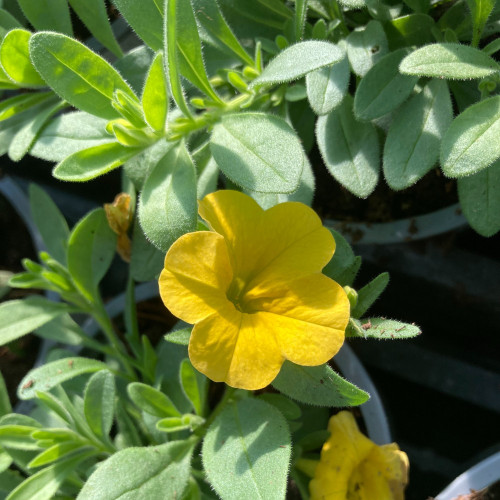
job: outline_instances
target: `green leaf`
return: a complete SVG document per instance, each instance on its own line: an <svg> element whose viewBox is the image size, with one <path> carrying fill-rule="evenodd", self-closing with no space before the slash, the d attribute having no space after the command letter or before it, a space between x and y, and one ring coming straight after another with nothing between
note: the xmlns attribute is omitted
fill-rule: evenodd
<svg viewBox="0 0 500 500"><path fill-rule="evenodd" d="M97 454L96 450L90 450L84 448L73 456L43 469L31 476L22 483L8 495L8 500L49 500L57 492L62 484L70 474L74 472L76 468L80 463Z"/></svg>
<svg viewBox="0 0 500 500"><path fill-rule="evenodd" d="M488 237L492 236L500 230L500 160L497 160L494 164L478 173L471 176L458 179L458 192L459 198L463 212L469 223L473 229L483 236Z"/></svg>
<svg viewBox="0 0 500 500"><path fill-rule="evenodd" d="M58 164L53 171L53 176L58 179L67 181L80 182L88 181L104 174L118 167L141 152L143 148L123 146L122 144L115 142L111 142L98 145L73 153Z"/></svg>
<svg viewBox="0 0 500 500"><path fill-rule="evenodd" d="M22 300L13 300L0 304L0 345L4 345L29 333L63 313L76 311L77 310L63 303L54 302L39 296L33 296Z"/></svg>
<svg viewBox="0 0 500 500"><path fill-rule="evenodd" d="M20 475L18 471L8 469L0 472L0 498L3 500L7 497L9 493L13 490L23 481L24 477Z"/></svg>
<svg viewBox="0 0 500 500"><path fill-rule="evenodd" d="M362 120L372 120L380 117L394 110L406 100L411 93L419 77L399 74L398 65L407 53L407 49L400 49L396 51L388 54L382 58L372 67L361 81L356 91L354 102L354 112L357 117Z"/></svg>
<svg viewBox="0 0 500 500"><path fill-rule="evenodd" d="M500 143L498 139L500 131L500 96L494 96L477 103L469 107L462 113L456 117L443 137L441 148L441 165L446 176L453 177L461 177L476 173L492 164L500 157Z"/></svg>
<svg viewBox="0 0 500 500"><path fill-rule="evenodd" d="M295 4L294 27L295 40L298 41L302 39L307 17L308 0L296 0Z"/></svg>
<svg viewBox="0 0 500 500"><path fill-rule="evenodd" d="M148 241L140 225L137 216L134 221L130 267L130 273L134 280L141 282L150 281L158 277L163 267L165 257L164 253L158 250L152 243Z"/></svg>
<svg viewBox="0 0 500 500"><path fill-rule="evenodd" d="M270 393L263 393L258 396L259 399L264 401L276 407L283 415L286 419L291 420L295 420L301 417L302 412L299 406L294 402L290 399L280 394Z"/></svg>
<svg viewBox="0 0 500 500"><path fill-rule="evenodd" d="M375 20L370 20L364 29L352 31L348 36L346 40L347 44L347 54L349 61L354 73L362 77L388 52L388 43L387 38L381 23Z"/></svg>
<svg viewBox="0 0 500 500"><path fill-rule="evenodd" d="M190 425L184 417L167 417L169 418L164 418L156 422L156 429L160 432L167 433L171 433L183 431L189 429Z"/></svg>
<svg viewBox="0 0 500 500"><path fill-rule="evenodd" d="M103 144L113 142L115 139L108 134L105 129L107 121L87 113L83 112L70 112L55 117L40 133L30 151L30 155L49 161L59 162L67 157L79 151Z"/></svg>
<svg viewBox="0 0 500 500"><path fill-rule="evenodd" d="M99 361L85 358L74 357L61 359L41 366L30 371L23 379L20 383L18 389L18 398L24 400L35 398L38 391L47 391L56 386L66 381L74 378L80 375L91 373L107 369L107 365Z"/></svg>
<svg viewBox="0 0 500 500"><path fill-rule="evenodd" d="M197 415L203 415L204 397L203 391L204 393L205 384L200 386L195 370L189 360L190 359L185 359L181 362L180 369L180 379L182 388L186 396L191 403ZM204 377L203 380L207 380Z"/></svg>
<svg viewBox="0 0 500 500"><path fill-rule="evenodd" d="M344 58L345 52L342 48L329 42L309 40L294 44L279 53L265 68L259 77L252 81L251 87L263 84L278 84L295 80L304 76L308 73L339 62Z"/></svg>
<svg viewBox="0 0 500 500"><path fill-rule="evenodd" d="M57 342L70 345L80 345L82 342L82 337L85 337L85 333L80 327L68 314L64 313L63 314L55 318L49 322L35 330L37 336Z"/></svg>
<svg viewBox="0 0 500 500"><path fill-rule="evenodd" d="M175 41L177 53L177 61L180 73L210 98L216 102L223 103L211 85L205 70L198 29L191 2L191 0L167 0L165 4L167 16L166 14L167 38L170 34L170 30L172 23L170 17L172 11L170 9L175 9ZM168 65L172 64L172 60L169 53L169 58ZM167 50L172 39L168 38ZM170 3L170 7L166 6Z"/></svg>
<svg viewBox="0 0 500 500"><path fill-rule="evenodd" d="M14 424L0 425L0 445L6 449L13 448L19 450L39 450L39 447L31 435L33 431L37 430L37 427L26 425Z"/></svg>
<svg viewBox="0 0 500 500"><path fill-rule="evenodd" d="M375 189L378 179L380 166L378 137L375 127L370 123L365 123L357 121L352 112L352 98L347 96L340 107L327 115L318 118L316 132L317 141L321 154L326 165L333 177L355 195L361 198L365 198Z"/></svg>
<svg viewBox="0 0 500 500"><path fill-rule="evenodd" d="M254 67L254 62L237 39L226 22L220 10L216 0L209 2L202 0L194 0L193 3L197 20L206 31L208 35L217 46L219 43L231 50L235 55L239 57L242 62L250 66Z"/></svg>
<svg viewBox="0 0 500 500"><path fill-rule="evenodd" d="M142 0L138 3L137 0L113 0L113 2L127 22L137 34L149 47L155 51L162 49L163 41L163 18L164 14L161 7L162 3L155 0Z"/></svg>
<svg viewBox="0 0 500 500"><path fill-rule="evenodd" d="M403 339L415 337L421 334L420 328L413 324L408 324L393 320L389 320L385 318L370 318L358 321L357 323L361 324L362 334L357 336L361 336L364 338L370 338L382 340L395 339Z"/></svg>
<svg viewBox="0 0 500 500"><path fill-rule="evenodd" d="M175 344L188 346L192 328L184 328L182 329L173 331L165 335L165 340Z"/></svg>
<svg viewBox="0 0 500 500"><path fill-rule="evenodd" d="M15 15L4 8L0 8L0 39L3 39L8 31L18 28L23 28L22 24L16 19Z"/></svg>
<svg viewBox="0 0 500 500"><path fill-rule="evenodd" d="M177 0L164 0L165 25L164 42L163 48L165 56L165 68L166 76L169 86L170 93L177 106L185 116L191 118L191 114L185 98L181 82L181 73L177 43L178 38L177 13Z"/></svg>
<svg viewBox="0 0 500 500"><path fill-rule="evenodd" d="M109 226L104 209L95 209L77 224L71 233L68 244L68 269L75 284L82 294L90 300L94 300L98 295L98 284L108 270L115 253L117 236Z"/></svg>
<svg viewBox="0 0 500 500"><path fill-rule="evenodd" d="M347 90L350 77L350 71L348 59L345 57L341 61L331 66L319 69L306 75L306 81L307 97L313 111L318 115L328 114L341 103L347 93Z"/></svg>
<svg viewBox="0 0 500 500"><path fill-rule="evenodd" d="M0 47L0 62L3 69L8 76L17 84L24 87L38 87L46 85L44 81L34 67L30 59L29 44L31 33L23 29L14 29L7 33Z"/></svg>
<svg viewBox="0 0 500 500"><path fill-rule="evenodd" d="M210 426L203 442L202 455L204 469L210 483L221 498L234 498L239 500L270 499L276 500L285 499L288 471L291 452L291 439L286 420L276 408L263 401L250 397L227 405Z"/></svg>
<svg viewBox="0 0 500 500"><path fill-rule="evenodd" d="M180 417L181 413L177 409L174 404L166 394L146 384L135 382L129 384L127 387L127 392L131 400L143 411L160 418L169 417Z"/></svg>
<svg viewBox="0 0 500 500"><path fill-rule="evenodd" d="M34 468L46 465L62 459L67 460L67 455L71 455L76 450L84 446L82 442L66 441L67 442L57 443L38 454L28 465L29 468Z"/></svg>
<svg viewBox="0 0 500 500"><path fill-rule="evenodd" d="M385 272L380 274L368 284L358 291L358 298L357 303L351 315L358 318L365 314L365 313L378 298L386 288L389 282L389 273Z"/></svg>
<svg viewBox="0 0 500 500"><path fill-rule="evenodd" d="M84 412L87 423L96 436L101 437L108 436L113 422L115 401L115 386L114 377L112 373L106 370L101 370L91 376L86 386L84 396Z"/></svg>
<svg viewBox="0 0 500 500"><path fill-rule="evenodd" d="M206 142L205 144L193 152L193 160L196 166L198 179L197 182L197 199L203 199L208 194L216 190L219 178L219 169L210 151L210 143Z"/></svg>
<svg viewBox="0 0 500 500"><path fill-rule="evenodd" d="M183 142L175 148L170 150L158 163L148 178L141 193L139 209L139 220L146 236L161 250L166 252L172 243L182 235L196 229L197 212L196 189L196 173L194 164L184 144Z"/></svg>
<svg viewBox="0 0 500 500"><path fill-rule="evenodd" d="M66 106L66 104L62 102L55 96L52 99L40 106L36 115L31 120L27 120L13 138L9 147L8 152L9 157L14 161L19 161L26 155L40 131L51 117Z"/></svg>
<svg viewBox="0 0 500 500"><path fill-rule="evenodd" d="M432 31L435 26L433 18L423 13L417 13L400 17L392 20L384 24L385 31L386 31L389 44L389 48L394 49L402 47L421 46L431 42L435 40Z"/></svg>
<svg viewBox="0 0 500 500"><path fill-rule="evenodd" d="M37 31L48 30L56 31L73 37L73 33L67 0L17 0L25 16Z"/></svg>
<svg viewBox="0 0 500 500"><path fill-rule="evenodd" d="M12 412L12 409L7 389L4 379L0 371L0 418L4 415Z"/></svg>
<svg viewBox="0 0 500 500"><path fill-rule="evenodd" d="M124 56L121 49L114 36L108 17L105 4L100 0L69 0L69 4L92 34L102 45L110 50L115 56L120 57Z"/></svg>
<svg viewBox="0 0 500 500"><path fill-rule="evenodd" d="M30 53L33 64L42 77L54 91L73 106L96 116L108 119L117 118L119 115L111 105L111 101L116 90L120 90L133 99L137 99L128 85L121 76L108 62L79 42L61 34L46 32L40 32L33 35L30 40Z"/></svg>
<svg viewBox="0 0 500 500"><path fill-rule="evenodd" d="M483 78L500 70L500 66L490 57L481 51L472 47L455 43L437 43L422 47L414 51L403 59L399 67L400 72L404 74L411 75L464 80L478 78Z"/></svg>
<svg viewBox="0 0 500 500"><path fill-rule="evenodd" d="M168 106L167 83L165 77L162 52L156 54L147 75L142 96L142 106L144 111L144 115L147 122L155 131L163 132L167 118Z"/></svg>
<svg viewBox="0 0 500 500"><path fill-rule="evenodd" d="M274 388L287 396L304 403L319 406L343 407L360 405L369 399L369 395L364 391L344 379L333 370L329 365L325 364L320 366L308 367L297 365L286 360L280 372L272 384Z"/></svg>
<svg viewBox="0 0 500 500"><path fill-rule="evenodd" d="M325 267L322 272L327 276L336 281L343 286L347 284L343 280L348 270L354 266L356 261L356 257L351 247L345 238L338 232L328 227L334 238L336 246L334 255L330 261Z"/></svg>
<svg viewBox="0 0 500 500"><path fill-rule="evenodd" d="M39 187L32 183L29 187L29 197L31 214L36 225L41 235L48 252L51 256L63 264L66 264L66 256L67 240L69 236L69 229L65 218L51 198Z"/></svg>
<svg viewBox="0 0 500 500"><path fill-rule="evenodd" d="M467 4L471 12L473 23L473 38L471 43L473 47L477 47L489 16L491 13L495 5L495 0L467 0Z"/></svg>
<svg viewBox="0 0 500 500"><path fill-rule="evenodd" d="M219 167L226 176L237 184L249 190L261 192L290 193L297 189L304 163L304 152L301 144L293 129L282 119L274 115L253 112L225 115L214 127L210 144L212 154Z"/></svg>
<svg viewBox="0 0 500 500"><path fill-rule="evenodd" d="M189 439L184 441L174 441L158 446L153 446L141 448L128 448L114 454L100 465L89 478L78 495L76 500L113 500L129 498L156 500L179 497L186 487L188 482L190 471L190 462L194 445ZM115 480L118 475L120 480Z"/></svg>
<svg viewBox="0 0 500 500"><path fill-rule="evenodd" d="M413 97L399 109L390 126L384 148L383 161L383 167L385 178L390 187L395 190L404 189L412 185L432 169L439 157L441 141L453 118L453 112L447 82L439 80L431 80L421 92Z"/></svg>

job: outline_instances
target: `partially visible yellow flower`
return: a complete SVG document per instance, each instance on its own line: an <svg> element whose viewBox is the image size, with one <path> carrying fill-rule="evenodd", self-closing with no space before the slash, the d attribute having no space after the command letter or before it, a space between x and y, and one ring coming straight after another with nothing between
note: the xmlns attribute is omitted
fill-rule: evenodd
<svg viewBox="0 0 500 500"><path fill-rule="evenodd" d="M130 195L126 193L119 193L115 198L112 204L104 204L105 211L109 226L118 235L117 246L117 251L123 260L130 263L131 253L131 242L127 234L131 221L131 211L130 207L131 199Z"/></svg>
<svg viewBox="0 0 500 500"><path fill-rule="evenodd" d="M312 500L403 500L405 488L408 482L408 474L409 464L407 455L401 451L396 443L378 446L363 434L359 430L352 414L347 411L343 411L330 418L328 429L332 433L323 446L320 461L316 468L314 477L309 485Z"/></svg>
<svg viewBox="0 0 500 500"><path fill-rule="evenodd" d="M189 345L189 355L193 365L212 380L225 382L232 387L254 390L265 387L277 376L285 359L301 365L312 366L323 364L338 352L344 340L344 335L350 312L349 302L341 286L320 272L333 255L335 244L332 236L312 209L301 203L288 202L277 205L265 211L250 197L239 192L226 190L210 194L199 203L199 213L212 230L185 234L172 245L167 254L159 282L161 298L172 313L194 326Z"/></svg>

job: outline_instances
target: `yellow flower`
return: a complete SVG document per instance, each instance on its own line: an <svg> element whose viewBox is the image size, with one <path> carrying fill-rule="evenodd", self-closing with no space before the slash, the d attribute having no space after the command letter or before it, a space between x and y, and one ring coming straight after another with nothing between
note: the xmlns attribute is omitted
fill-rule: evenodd
<svg viewBox="0 0 500 500"><path fill-rule="evenodd" d="M312 500L404 500L404 490L408 482L408 474L409 462L406 454L400 450L396 443L378 446L360 432L352 414L347 411L343 411L330 418L328 429L332 433L323 446L320 461L316 468L314 477L309 485Z"/></svg>
<svg viewBox="0 0 500 500"><path fill-rule="evenodd" d="M288 202L277 205L265 211L250 197L240 192L226 190L210 194L199 203L199 213L212 230L185 234L172 245L167 254L159 282L162 300L174 315L194 325L189 344L189 356L193 365L213 381L225 381L230 386L250 390L262 389L276 377L285 359L301 365L312 366L323 364L339 351L351 310L344 289L320 272L333 255L335 244L332 236L312 209L301 203Z"/></svg>

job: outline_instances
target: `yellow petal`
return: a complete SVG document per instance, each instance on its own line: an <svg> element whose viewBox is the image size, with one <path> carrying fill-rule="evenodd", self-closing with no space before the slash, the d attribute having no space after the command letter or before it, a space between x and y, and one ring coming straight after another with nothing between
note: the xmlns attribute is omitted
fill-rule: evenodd
<svg viewBox="0 0 500 500"><path fill-rule="evenodd" d="M301 203L288 202L277 205L264 212L251 197L239 192L226 190L209 194L199 204L200 215L208 222L213 230L224 236L227 242L235 275L243 281L248 289L259 283L266 282L271 283L277 279L287 278L291 275L297 277L319 272L332 257L335 247L335 243L330 232L322 226L321 220L311 208Z"/></svg>
<svg viewBox="0 0 500 500"><path fill-rule="evenodd" d="M255 314L246 314L235 309L224 311L222 315L214 314L196 324L191 335L189 347L189 355L193 366L213 381L224 382L233 387L249 390L256 390L265 387L277 376L284 360L275 339L262 326L259 313Z"/></svg>
<svg viewBox="0 0 500 500"><path fill-rule="evenodd" d="M315 274L284 283L276 283L272 288L264 289L257 288L245 296L244 307L253 310L262 311L261 316L264 328L275 336L285 358L297 364L311 366L323 364L334 356L339 350L343 343L350 313L350 305L346 294L340 285L322 274Z"/></svg>
<svg viewBox="0 0 500 500"><path fill-rule="evenodd" d="M166 255L164 267L159 279L160 295L167 308L176 316L189 323L195 323L216 312L235 308L227 298L226 292L232 280L232 272L226 245L222 236L213 232L201 231L185 234L172 245Z"/></svg>
<svg viewBox="0 0 500 500"><path fill-rule="evenodd" d="M351 479L356 473L356 469L368 455L375 445L359 431L354 418L350 412L343 411L330 418L328 430L332 433L324 445L321 454L321 459L316 470L315 478L310 482L309 487L311 495L311 500L346 500Z"/></svg>

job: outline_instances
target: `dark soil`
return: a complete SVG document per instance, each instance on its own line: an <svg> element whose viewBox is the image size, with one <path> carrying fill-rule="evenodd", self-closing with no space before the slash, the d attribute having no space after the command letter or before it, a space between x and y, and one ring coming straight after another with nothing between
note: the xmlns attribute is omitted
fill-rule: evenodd
<svg viewBox="0 0 500 500"><path fill-rule="evenodd" d="M22 270L21 260L26 257L36 260L37 256L29 234L23 222L11 205L4 197L0 195L0 242L0 269L14 272L18 272ZM16 394L17 386L26 373L32 368L37 357L40 341L35 335L28 335L4 346L0 346L0 371L3 375L12 404L17 402ZM30 290L12 289L1 301L20 299L28 294L37 293Z"/></svg>
<svg viewBox="0 0 500 500"><path fill-rule="evenodd" d="M375 191L366 199L360 199L352 194L333 178L325 166L317 150L313 150L310 155L316 179L316 186L313 207L323 219L340 220L340 221L378 223L413 217L431 212L448 206L458 202L455 180L445 178L439 168L432 170L414 185L402 191L393 191L381 177Z"/></svg>

